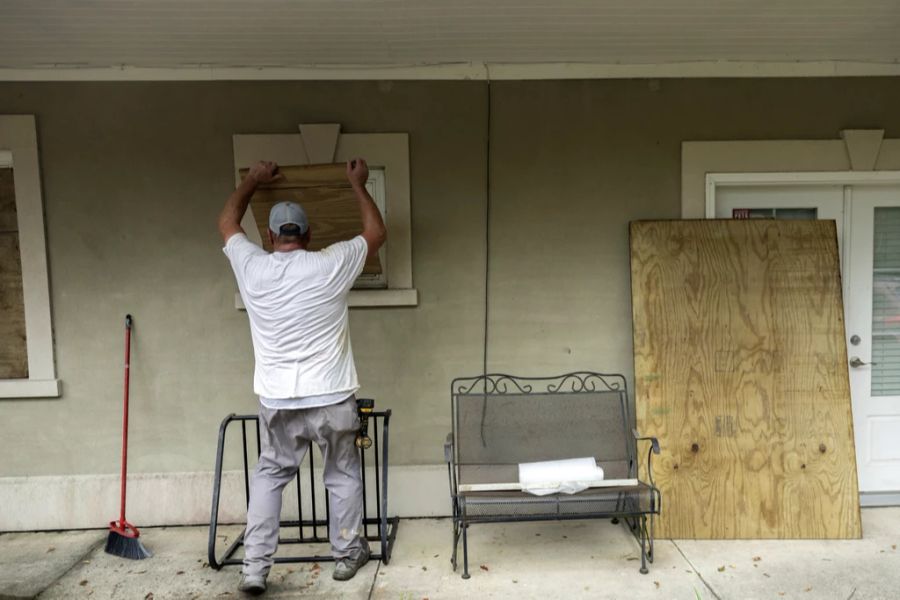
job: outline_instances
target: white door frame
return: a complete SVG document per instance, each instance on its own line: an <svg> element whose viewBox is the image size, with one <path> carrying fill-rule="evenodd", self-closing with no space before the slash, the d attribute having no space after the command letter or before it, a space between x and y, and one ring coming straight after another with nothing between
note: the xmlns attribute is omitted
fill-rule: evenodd
<svg viewBox="0 0 900 600"><path fill-rule="evenodd" d="M716 210L716 193L719 188L730 187L784 185L864 185L868 186L900 184L900 171L832 171L830 172L775 172L707 173L705 179L705 218L715 218ZM900 493L882 492L861 492L860 497L861 506L869 506L900 505ZM844 239L842 262L843 268L842 279L846 299L850 282L849 270L851 265L849 255L851 244ZM843 227L845 237L850 235L852 214L850 207L851 198L849 190L845 190L844 198Z"/></svg>
<svg viewBox="0 0 900 600"><path fill-rule="evenodd" d="M900 183L900 170L896 171L843 171L787 172L749 172L707 173L705 177L705 218L715 218L716 200L717 189L721 187L735 187L781 185L888 185ZM851 217L849 208L850 198L845 191L844 202L844 216L842 227L845 235L849 235ZM841 264L843 268L849 269L849 244L842 244ZM842 273L843 290L846 298L850 279L847 271Z"/></svg>

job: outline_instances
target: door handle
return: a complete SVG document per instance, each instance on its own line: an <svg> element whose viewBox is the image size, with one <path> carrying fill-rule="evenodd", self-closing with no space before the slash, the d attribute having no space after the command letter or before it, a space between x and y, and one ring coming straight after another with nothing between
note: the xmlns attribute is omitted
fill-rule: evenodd
<svg viewBox="0 0 900 600"><path fill-rule="evenodd" d="M872 362L864 362L856 356L850 358L849 362L849 366L854 368L858 368L862 366L869 365L875 365L878 363Z"/></svg>

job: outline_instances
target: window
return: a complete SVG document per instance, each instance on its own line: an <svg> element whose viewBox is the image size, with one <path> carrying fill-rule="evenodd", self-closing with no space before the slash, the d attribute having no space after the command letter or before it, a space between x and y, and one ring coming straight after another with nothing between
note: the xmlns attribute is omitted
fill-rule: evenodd
<svg viewBox="0 0 900 600"><path fill-rule="evenodd" d="M334 243L351 239L362 231L358 200L346 177L345 163L338 164L293 166L280 164L280 173L283 178L273 184L260 186L252 197L250 206L263 247L270 253L273 249L268 236L268 216L272 206L281 201L292 201L302 206L307 214L312 234L309 249L313 251L320 250ZM354 289L382 289L387 287L385 262L386 252L383 246L377 256L369 258L361 275L354 285ZM384 218L385 213L384 196L384 169L371 167L366 187ZM240 169L242 178L246 175L247 169Z"/></svg>
<svg viewBox="0 0 900 600"><path fill-rule="evenodd" d="M241 181L241 171L260 159L276 161L279 165L313 168L336 168L340 163L340 175L335 175L342 185L346 183L344 161L358 157L364 157L370 166L370 177L367 186L384 217L388 235L386 243L378 255L382 273L373 272L371 263L348 296L349 307L386 306L417 306L418 294L413 284L408 135L404 133L342 134L338 124L299 125L300 133L288 134L235 134L233 140L235 182ZM262 245L266 233L267 215L255 215L253 210L248 210L241 224L251 241ZM315 225L315 217L310 213L314 241L317 237L316 231L325 231L327 223ZM235 308L243 309L239 294L234 293ZM358 209L354 203L353 219L358 219ZM304 199L300 204L309 205Z"/></svg>
<svg viewBox="0 0 900 600"><path fill-rule="evenodd" d="M0 116L0 337L3 341L0 351L0 398L22 398L59 397L60 389L55 371L46 252L35 121L32 115Z"/></svg>
<svg viewBox="0 0 900 600"><path fill-rule="evenodd" d="M873 293L872 304L872 371L871 390L872 396L893 396L900 395L900 207L876 207L874 218Z"/></svg>
<svg viewBox="0 0 900 600"><path fill-rule="evenodd" d="M18 222L16 214L14 176L11 164L11 153L6 152L0 159L0 340L4 340L0 347L0 379L27 379L28 373L24 301L22 286L22 275L19 242Z"/></svg>
<svg viewBox="0 0 900 600"><path fill-rule="evenodd" d="M810 208L736 208L732 209L732 218L739 219L765 219L788 220L816 220L818 217L818 211L816 207Z"/></svg>

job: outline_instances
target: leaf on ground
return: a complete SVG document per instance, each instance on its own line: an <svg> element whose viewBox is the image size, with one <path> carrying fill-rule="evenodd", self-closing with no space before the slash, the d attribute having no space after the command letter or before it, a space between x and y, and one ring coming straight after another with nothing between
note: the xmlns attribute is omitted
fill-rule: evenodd
<svg viewBox="0 0 900 600"><path fill-rule="evenodd" d="M425 566L421 566L422 571L427 571L427 567Z"/></svg>
<svg viewBox="0 0 900 600"><path fill-rule="evenodd" d="M180 570L176 572L176 575L183 575L184 573L184 571L182 570Z"/></svg>
<svg viewBox="0 0 900 600"><path fill-rule="evenodd" d="M764 576L770 578L771 576L767 573L763 573Z"/></svg>
<svg viewBox="0 0 900 600"><path fill-rule="evenodd" d="M79 583L80 586L85 586L88 584L88 580L81 580Z"/></svg>
<svg viewBox="0 0 900 600"><path fill-rule="evenodd" d="M154 594L151 592L149 592L145 595L144 600L153 600L154 598Z"/></svg>
<svg viewBox="0 0 900 600"><path fill-rule="evenodd" d="M629 557L625 559L627 560L625 561L636 561L639 559L636 557Z"/></svg>
<svg viewBox="0 0 900 600"><path fill-rule="evenodd" d="M54 552L56 548L54 546L50 546L47 550L46 552L49 553Z"/></svg>
<svg viewBox="0 0 900 600"><path fill-rule="evenodd" d="M762 560L760 556L755 556L752 558L753 562L758 562Z"/></svg>
<svg viewBox="0 0 900 600"><path fill-rule="evenodd" d="M725 566L721 566L717 568L718 573L719 572L724 572L725 570Z"/></svg>
<svg viewBox="0 0 900 600"><path fill-rule="evenodd" d="M439 554L435 554L434 557L434 558L438 558L440 556Z"/></svg>
<svg viewBox="0 0 900 600"><path fill-rule="evenodd" d="M655 581L653 582L656 588L659 589L660 587L660 583L659 581Z"/></svg>
<svg viewBox="0 0 900 600"><path fill-rule="evenodd" d="M518 580L514 579L513 578L512 583L516 584L517 582L518 584Z"/></svg>
<svg viewBox="0 0 900 600"><path fill-rule="evenodd" d="M480 569L484 571L489 571L489 568L485 565L480 565Z"/></svg>
<svg viewBox="0 0 900 600"><path fill-rule="evenodd" d="M810 592L812 590L812 586L808 586L810 587L805 588L804 591L805 592Z"/></svg>

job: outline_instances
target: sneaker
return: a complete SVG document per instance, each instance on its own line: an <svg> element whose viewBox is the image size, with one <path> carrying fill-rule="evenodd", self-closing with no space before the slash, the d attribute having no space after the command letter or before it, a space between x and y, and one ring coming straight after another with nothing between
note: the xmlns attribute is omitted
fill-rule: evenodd
<svg viewBox="0 0 900 600"><path fill-rule="evenodd" d="M242 574L238 589L241 592L254 596L262 594L266 591L266 575L250 575Z"/></svg>
<svg viewBox="0 0 900 600"><path fill-rule="evenodd" d="M359 569L367 563L370 557L370 551L367 547L363 547L359 554L355 558L347 557L341 558L336 560L333 575L333 580L344 581L353 578Z"/></svg>

